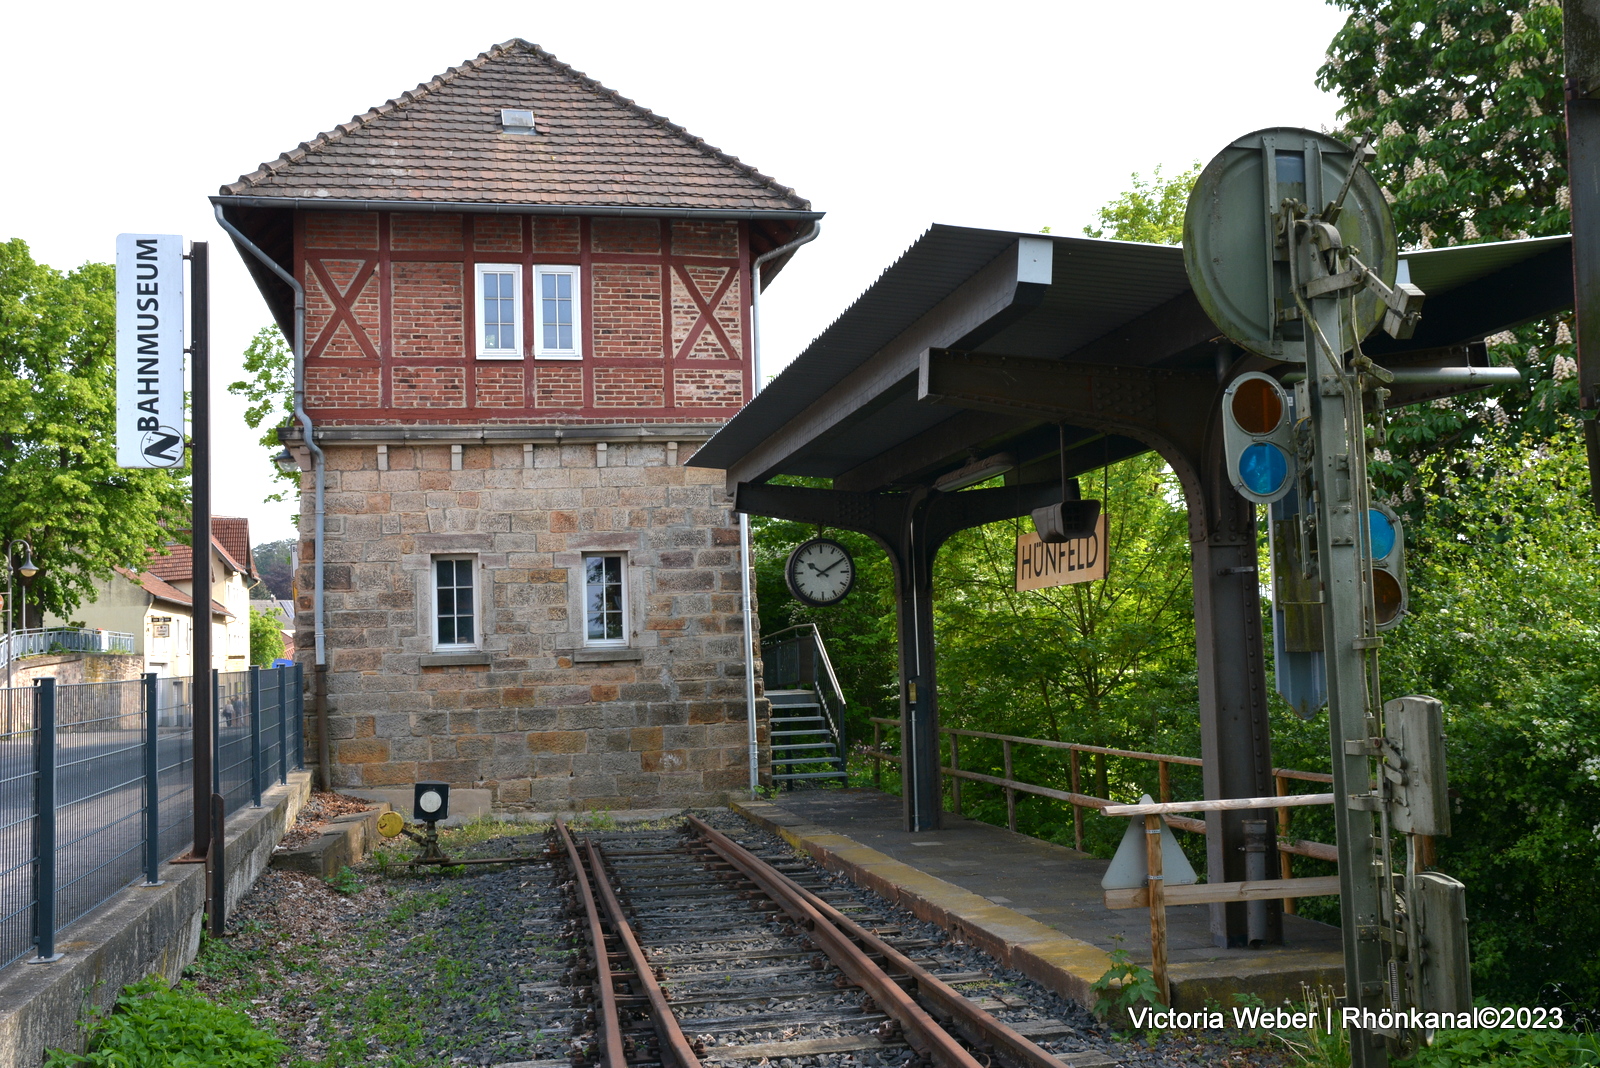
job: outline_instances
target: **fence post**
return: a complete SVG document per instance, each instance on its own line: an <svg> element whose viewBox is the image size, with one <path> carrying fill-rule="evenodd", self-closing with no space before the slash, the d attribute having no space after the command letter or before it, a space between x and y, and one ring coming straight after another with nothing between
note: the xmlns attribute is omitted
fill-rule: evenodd
<svg viewBox="0 0 1600 1068"><path fill-rule="evenodd" d="M882 731L881 724L874 722L873 727L873 747L874 751L873 762L873 774L874 788L881 790L882 785L881 780L882 760L880 755L882 743Z"/></svg>
<svg viewBox="0 0 1600 1068"><path fill-rule="evenodd" d="M287 784L288 759L288 708L287 679L286 667L280 664L275 668L276 676L276 703L278 714L279 781L282 786Z"/></svg>
<svg viewBox="0 0 1600 1068"><path fill-rule="evenodd" d="M35 899L35 929L37 953L28 963L50 963L62 957L55 949L56 919L56 703L55 678L45 677L34 681L37 733L37 769Z"/></svg>
<svg viewBox="0 0 1600 1068"><path fill-rule="evenodd" d="M143 675L141 685L145 732L144 760L145 792L145 859L146 873L145 886L155 886L163 884L159 878L160 846L159 732L158 721L157 675L150 672Z"/></svg>
<svg viewBox="0 0 1600 1068"><path fill-rule="evenodd" d="M1159 790L1160 802L1166 803L1171 801L1169 765L1167 761L1158 761Z"/></svg>
<svg viewBox="0 0 1600 1068"><path fill-rule="evenodd" d="M294 667L294 677L292 686L296 744L296 768L305 768L304 694L303 665L297 662Z"/></svg>
<svg viewBox="0 0 1600 1068"><path fill-rule="evenodd" d="M1280 837L1288 837L1292 812L1289 807L1278 807L1277 812L1278 832ZM1281 879L1292 879L1291 856L1280 849L1279 854ZM1275 795L1281 797L1287 795L1287 781L1283 775L1274 775ZM1281 903L1285 914L1296 914L1296 898L1284 898Z"/></svg>
<svg viewBox="0 0 1600 1068"><path fill-rule="evenodd" d="M250 724L251 762L251 778L253 807L261 807L262 781L260 716L261 712L260 669L258 665L250 665L248 669L248 713Z"/></svg>
<svg viewBox="0 0 1600 1068"><path fill-rule="evenodd" d="M1158 815L1148 815L1144 818L1146 838L1147 864L1147 888L1150 916L1152 956L1152 971L1161 1004L1170 1007L1171 1001L1167 962L1167 941L1162 844L1163 819Z"/></svg>
<svg viewBox="0 0 1600 1068"><path fill-rule="evenodd" d="M1005 789L1007 808L1007 823L1009 831L1016 832L1015 789L1009 786ZM1004 777L1009 781L1014 780L1011 742L1003 739L1002 743L1003 751Z"/></svg>
<svg viewBox="0 0 1600 1068"><path fill-rule="evenodd" d="M1073 814L1075 847L1079 852L1083 851L1084 842L1083 827L1083 817L1081 807L1074 802L1072 806ZM1070 751L1070 766L1071 788L1074 794L1081 793L1080 784L1080 759L1078 750L1074 749Z"/></svg>
<svg viewBox="0 0 1600 1068"><path fill-rule="evenodd" d="M961 788L961 781L960 776L952 773L951 778L952 806L953 813L959 816L962 815ZM953 732L949 736L951 756L951 772L960 772L959 753L959 736Z"/></svg>
<svg viewBox="0 0 1600 1068"><path fill-rule="evenodd" d="M211 750L212 794L221 794L221 779L220 772L221 744L220 729L221 723L219 698L220 694L220 672L215 667L209 671L211 691L210 713L211 717Z"/></svg>

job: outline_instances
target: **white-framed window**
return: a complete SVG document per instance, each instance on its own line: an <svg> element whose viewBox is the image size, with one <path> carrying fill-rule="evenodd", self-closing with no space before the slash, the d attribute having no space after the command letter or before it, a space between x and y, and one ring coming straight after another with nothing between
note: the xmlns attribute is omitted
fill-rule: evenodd
<svg viewBox="0 0 1600 1068"><path fill-rule="evenodd" d="M516 264L476 264L477 343L476 351L479 358L496 359L521 359L523 354L522 337L522 267Z"/></svg>
<svg viewBox="0 0 1600 1068"><path fill-rule="evenodd" d="M581 326L580 268L573 266L540 266L534 268L534 353L536 357L554 359L578 359L582 357Z"/></svg>
<svg viewBox="0 0 1600 1068"><path fill-rule="evenodd" d="M626 646L629 640L627 604L626 563L622 554L592 554L584 556L584 639L587 646Z"/></svg>
<svg viewBox="0 0 1600 1068"><path fill-rule="evenodd" d="M470 555L440 555L432 557L433 618L433 647L440 650L478 649L479 645L478 599L476 588L477 559Z"/></svg>

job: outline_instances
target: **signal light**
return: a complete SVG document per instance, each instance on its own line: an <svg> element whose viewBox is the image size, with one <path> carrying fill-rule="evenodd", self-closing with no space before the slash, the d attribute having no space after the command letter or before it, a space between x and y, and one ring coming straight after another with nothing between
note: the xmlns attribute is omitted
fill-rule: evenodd
<svg viewBox="0 0 1600 1068"><path fill-rule="evenodd" d="M1261 372L1249 372L1234 380L1225 393L1222 405L1225 453L1230 481L1243 496L1258 503L1269 503L1279 500L1294 487L1296 467L1290 398L1276 380Z"/></svg>
<svg viewBox="0 0 1600 1068"><path fill-rule="evenodd" d="M1372 563L1372 584L1374 600L1375 624L1380 631L1397 625L1408 609L1408 595L1404 570L1404 536L1399 517L1386 505L1374 504L1368 510L1368 532Z"/></svg>
<svg viewBox="0 0 1600 1068"><path fill-rule="evenodd" d="M424 781L415 783L414 794L413 819L431 824L447 819L449 815L449 783Z"/></svg>

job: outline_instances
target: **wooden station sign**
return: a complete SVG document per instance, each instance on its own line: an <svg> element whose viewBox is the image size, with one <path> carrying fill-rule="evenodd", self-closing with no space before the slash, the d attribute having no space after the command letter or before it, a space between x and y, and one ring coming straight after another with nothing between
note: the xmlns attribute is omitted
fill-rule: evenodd
<svg viewBox="0 0 1600 1068"><path fill-rule="evenodd" d="M1103 511L1097 521L1095 533L1087 538L1052 544L1043 543L1035 532L1024 533L1017 538L1016 590L1025 591L1049 588L1101 579L1106 576L1107 519Z"/></svg>

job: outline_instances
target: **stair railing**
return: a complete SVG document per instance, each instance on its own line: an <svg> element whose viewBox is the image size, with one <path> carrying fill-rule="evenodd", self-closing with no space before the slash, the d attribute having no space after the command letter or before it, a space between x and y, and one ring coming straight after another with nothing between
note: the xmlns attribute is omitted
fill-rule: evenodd
<svg viewBox="0 0 1600 1068"><path fill-rule="evenodd" d="M816 693L826 722L835 739L838 753L843 761L848 759L845 730L845 697L817 624L805 623L783 629L763 639L763 680L766 689L811 688Z"/></svg>

